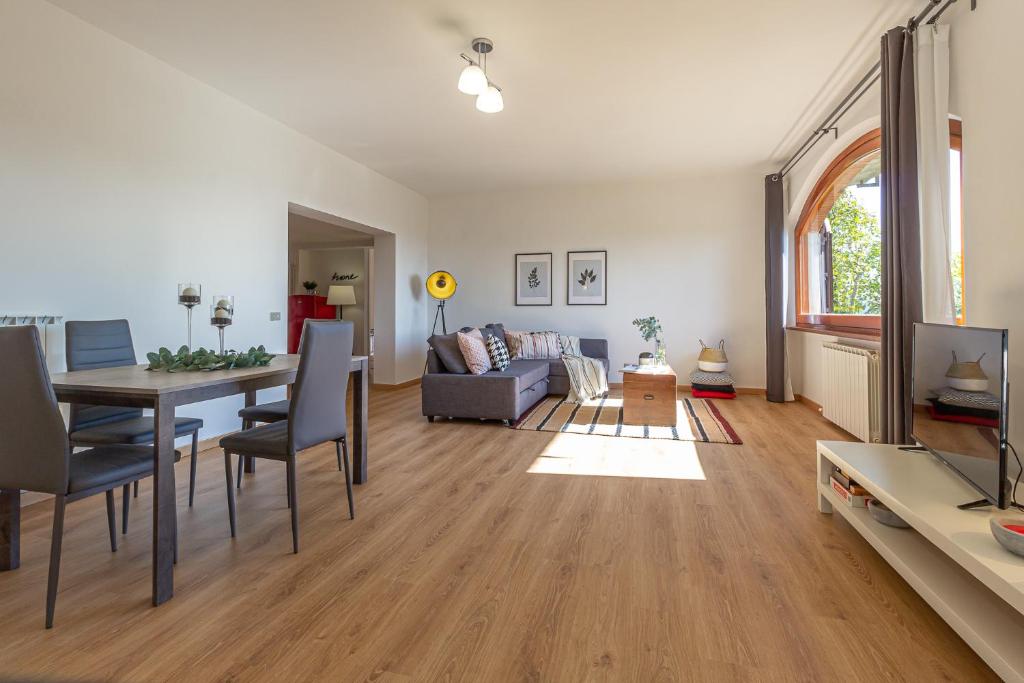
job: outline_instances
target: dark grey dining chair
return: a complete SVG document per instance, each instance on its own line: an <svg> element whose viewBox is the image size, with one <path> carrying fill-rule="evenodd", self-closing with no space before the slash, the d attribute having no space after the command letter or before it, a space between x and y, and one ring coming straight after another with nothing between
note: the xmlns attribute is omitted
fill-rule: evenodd
<svg viewBox="0 0 1024 683"><path fill-rule="evenodd" d="M273 423L288 419L290 404L289 398L273 402L245 407L238 411L238 415L242 420L242 430L252 429L257 423ZM239 466L237 474L236 488L241 489L243 468ZM339 472L342 468L342 459L339 451L338 456L338 464ZM300 332L299 348L301 348L303 338ZM306 328L303 324L303 333Z"/></svg>
<svg viewBox="0 0 1024 683"><path fill-rule="evenodd" d="M230 526L232 538L236 535L236 506L231 456L237 454L239 469L245 457L264 458L286 462L288 500L291 511L293 552L298 553L298 504L296 474L296 457L299 452L316 445L333 441L343 465L350 518L354 518L352 485L346 439L347 434L346 397L352 356L353 324L347 321L308 321L301 342L301 356L292 393L287 420L263 425L226 436L219 441L224 454Z"/></svg>
<svg viewBox="0 0 1024 683"><path fill-rule="evenodd" d="M0 435L0 489L21 489L53 494L55 498L45 622L47 629L52 627L57 592L65 511L66 504L99 493L106 493L108 524L112 550L116 552L116 531L113 492L116 488L153 474L153 447L136 445L104 445L73 454L67 431L56 400L35 326L0 328Z"/></svg>
<svg viewBox="0 0 1024 683"><path fill-rule="evenodd" d="M98 321L70 321L65 324L66 363L69 371L137 365L137 361L128 320L121 319ZM152 416L145 416L140 408L71 404L69 425L70 439L73 446L91 446L115 444L153 444L155 427ZM189 507L193 505L197 470L198 432L203 426L202 419L180 416L175 418L175 437L191 436ZM129 485L125 484L123 491L122 532L127 533L129 510ZM135 481L135 495L138 495L138 482Z"/></svg>
<svg viewBox="0 0 1024 683"><path fill-rule="evenodd" d="M287 398L279 401L241 408L237 413L242 420L242 430L248 430L260 423L272 423L287 420L290 406L290 402ZM241 489L243 468L238 467L236 487Z"/></svg>

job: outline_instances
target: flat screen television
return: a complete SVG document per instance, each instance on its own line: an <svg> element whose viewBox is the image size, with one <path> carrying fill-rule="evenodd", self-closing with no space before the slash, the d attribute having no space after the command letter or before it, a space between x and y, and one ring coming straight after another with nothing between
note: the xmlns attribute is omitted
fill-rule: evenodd
<svg viewBox="0 0 1024 683"><path fill-rule="evenodd" d="M1008 330L919 323L914 328L913 351L913 405L912 438L943 462L981 494L985 499L962 507L990 504L1006 509L1010 502L1010 480L1018 476L1019 466L1015 459L1011 469L1007 452L1008 396L1007 362L1008 348Z"/></svg>

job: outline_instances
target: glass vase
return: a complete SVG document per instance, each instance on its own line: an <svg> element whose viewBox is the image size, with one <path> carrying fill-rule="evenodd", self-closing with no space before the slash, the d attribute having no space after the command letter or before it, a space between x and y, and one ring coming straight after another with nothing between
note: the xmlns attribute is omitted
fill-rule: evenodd
<svg viewBox="0 0 1024 683"><path fill-rule="evenodd" d="M187 345L190 352L192 348L192 309L201 302L201 285L197 283L179 283L178 288L178 303L187 309Z"/></svg>
<svg viewBox="0 0 1024 683"><path fill-rule="evenodd" d="M234 297L230 295L217 295L213 297L213 302L210 307L211 324L218 329L219 337L220 354L224 355L225 351L224 340L224 329L233 323L234 303Z"/></svg>
<svg viewBox="0 0 1024 683"><path fill-rule="evenodd" d="M659 366L667 366L667 356L665 344L662 339L656 339L655 356L655 364Z"/></svg>

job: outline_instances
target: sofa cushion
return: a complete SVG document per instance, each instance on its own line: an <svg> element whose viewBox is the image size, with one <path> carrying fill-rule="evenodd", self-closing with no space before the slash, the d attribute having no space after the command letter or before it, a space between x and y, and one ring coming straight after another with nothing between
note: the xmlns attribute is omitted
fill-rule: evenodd
<svg viewBox="0 0 1024 683"><path fill-rule="evenodd" d="M507 341L503 324L501 323L488 323L486 326L486 330L501 340L507 346ZM484 336L486 340L487 335L485 332Z"/></svg>
<svg viewBox="0 0 1024 683"><path fill-rule="evenodd" d="M557 332L535 332L505 331L506 337L510 353L513 358L524 359L549 359L560 358L561 351Z"/></svg>
<svg viewBox="0 0 1024 683"><path fill-rule="evenodd" d="M510 362L508 350L503 340L498 337L494 334L490 334L485 341L492 368L499 371L507 368Z"/></svg>
<svg viewBox="0 0 1024 683"><path fill-rule="evenodd" d="M565 363L560 359L549 361L549 375L559 377L568 377L568 372ZM607 373L609 366L609 361L605 358L598 358Z"/></svg>
<svg viewBox="0 0 1024 683"><path fill-rule="evenodd" d="M473 329L467 332L457 332L458 343L469 371L475 375L483 374L493 367L482 335L479 330Z"/></svg>
<svg viewBox="0 0 1024 683"><path fill-rule="evenodd" d="M545 360L512 360L506 370L500 372L493 370L487 373L487 376L498 375L517 377L520 391L535 384L539 381L547 377L549 373L549 362Z"/></svg>
<svg viewBox="0 0 1024 683"><path fill-rule="evenodd" d="M608 341L604 339L580 338L580 355L587 357L608 359Z"/></svg>
<svg viewBox="0 0 1024 683"><path fill-rule="evenodd" d="M434 350L441 363L449 373L462 374L468 373L469 371L461 350L458 344L457 333L453 333L445 335L434 335L427 341Z"/></svg>

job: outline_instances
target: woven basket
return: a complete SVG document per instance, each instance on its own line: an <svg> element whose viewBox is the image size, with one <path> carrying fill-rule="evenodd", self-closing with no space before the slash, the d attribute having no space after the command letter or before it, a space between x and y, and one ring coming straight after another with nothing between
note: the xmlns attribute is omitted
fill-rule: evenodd
<svg viewBox="0 0 1024 683"><path fill-rule="evenodd" d="M986 391L988 386L988 378L981 367L980 363L985 354L981 356L975 361L959 361L954 350L952 354L953 362L949 367L945 376L949 381L951 387L965 391Z"/></svg>
<svg viewBox="0 0 1024 683"><path fill-rule="evenodd" d="M724 339L720 340L718 347L708 347L703 341L699 339L702 348L698 357L698 362L717 363L727 363L728 361L725 349Z"/></svg>

